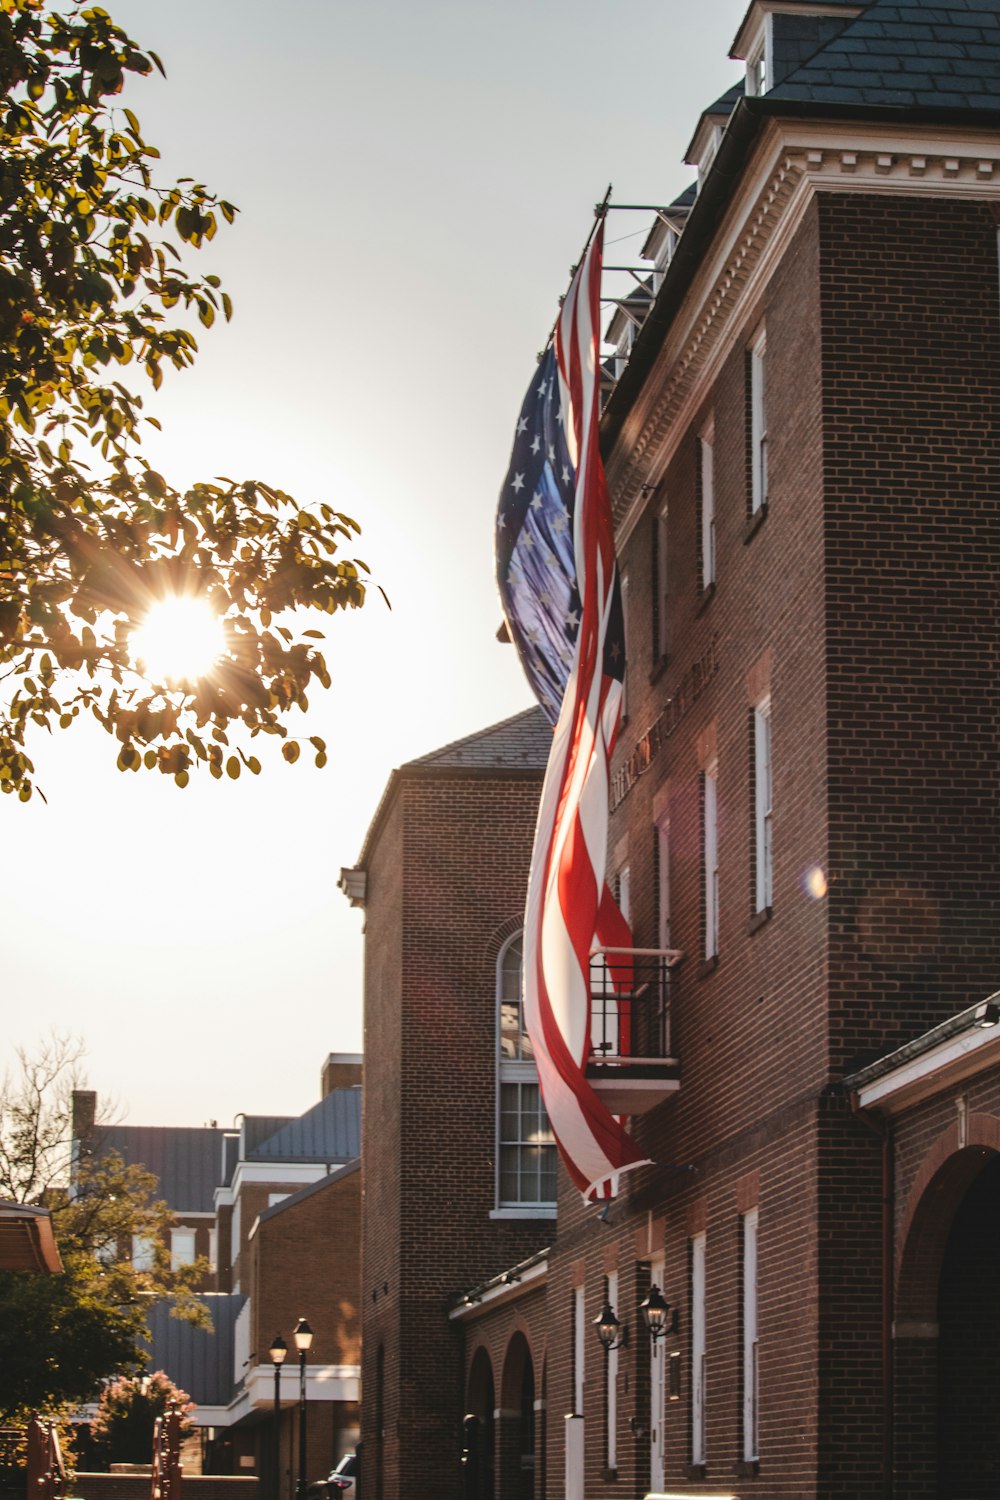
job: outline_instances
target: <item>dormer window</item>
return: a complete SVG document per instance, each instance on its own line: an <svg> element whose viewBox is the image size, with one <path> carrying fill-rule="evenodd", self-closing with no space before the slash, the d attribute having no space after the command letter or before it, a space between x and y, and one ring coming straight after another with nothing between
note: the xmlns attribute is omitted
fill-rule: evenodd
<svg viewBox="0 0 1000 1500"><path fill-rule="evenodd" d="M714 124L706 133L707 141L704 149L698 160L698 186L700 190L714 160L723 136L723 127L719 124Z"/></svg>
<svg viewBox="0 0 1000 1500"><path fill-rule="evenodd" d="M753 0L730 53L730 57L746 62L745 91L748 96L762 96L780 84L810 57L834 38L864 7L845 0Z"/></svg>
<svg viewBox="0 0 1000 1500"><path fill-rule="evenodd" d="M747 61L746 86L747 95L753 97L760 96L766 93L769 87L767 50L765 40L762 38L759 48Z"/></svg>

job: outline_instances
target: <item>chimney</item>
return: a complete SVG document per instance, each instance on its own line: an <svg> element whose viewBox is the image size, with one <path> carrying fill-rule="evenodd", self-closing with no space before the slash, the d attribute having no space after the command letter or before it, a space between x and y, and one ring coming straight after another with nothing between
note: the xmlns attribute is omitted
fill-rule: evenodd
<svg viewBox="0 0 1000 1500"><path fill-rule="evenodd" d="M96 1106L97 1096L95 1091L74 1089L71 1098L71 1111L72 1139L81 1143L83 1150L91 1147L96 1127Z"/></svg>
<svg viewBox="0 0 1000 1500"><path fill-rule="evenodd" d="M321 1072L321 1098L326 1098L333 1090L363 1085L363 1055L354 1053L330 1053L327 1058Z"/></svg>

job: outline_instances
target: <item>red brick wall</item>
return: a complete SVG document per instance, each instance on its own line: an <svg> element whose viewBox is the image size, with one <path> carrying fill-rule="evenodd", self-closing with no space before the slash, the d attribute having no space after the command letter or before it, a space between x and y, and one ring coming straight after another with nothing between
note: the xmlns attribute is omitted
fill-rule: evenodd
<svg viewBox="0 0 1000 1500"><path fill-rule="evenodd" d="M266 1363L269 1344L277 1331L282 1331L290 1347L287 1362L291 1367L296 1356L291 1333L300 1317L306 1317L315 1334L309 1354L309 1364L358 1364L360 1360L360 1242L361 1174L359 1169L331 1183L260 1223L247 1252L250 1277L247 1286L252 1306L251 1357Z"/></svg>
<svg viewBox="0 0 1000 1500"><path fill-rule="evenodd" d="M548 1222L490 1220L494 1205L496 962L503 941L520 926L540 777L428 776L403 771L397 798L369 860L366 929L366 1083L364 1141L366 1188L363 1270L366 1490L374 1496L374 1397L378 1343L385 1346L385 1500L420 1473L434 1472L436 1495L459 1495L462 1400L461 1332L444 1317L449 1297L545 1245L553 1227Z"/></svg>
<svg viewBox="0 0 1000 1500"><path fill-rule="evenodd" d="M998 314L996 225L989 205L900 197L826 196L821 199L825 386L829 786L831 862L836 879L830 898L832 1060L834 1067L879 1054L995 989L1000 952L996 850L1000 819L992 765L998 716L996 583L1000 543L996 480L996 434L1000 420L1000 324Z"/></svg>

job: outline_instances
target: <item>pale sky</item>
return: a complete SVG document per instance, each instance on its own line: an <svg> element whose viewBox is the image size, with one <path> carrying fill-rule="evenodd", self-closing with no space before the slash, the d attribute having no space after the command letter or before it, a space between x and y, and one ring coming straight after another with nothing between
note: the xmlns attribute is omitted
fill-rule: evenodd
<svg viewBox="0 0 1000 1500"><path fill-rule="evenodd" d="M218 782L197 774L184 792L159 775L118 773L113 742L94 726L37 738L30 748L48 804L0 800L0 841L6 878L0 913L0 975L5 1059L55 1028L84 1038L88 1080L131 1124L229 1124L237 1112L298 1113L315 1102L325 1055L361 1049L362 920L336 888L340 867L354 863L389 773L398 764L519 711L532 702L512 649L494 640L500 613L492 573L492 521L521 401L599 200L612 181L614 203L668 204L693 176L680 162L701 111L740 75L727 55L747 1L604 0L259 0L103 0L116 19L163 58L169 79L140 82L126 97L162 156L161 178L191 175L238 204L242 213L197 259L221 276L235 303L234 323L205 332L196 368L167 378L147 407L165 428L147 453L175 485L219 474L262 477L308 502L324 500L358 519L364 531L356 549L393 602L390 614L374 589L359 614L305 622L326 630L333 689L314 693L304 731L327 738L329 766L285 765L267 745L262 777ZM606 260L633 264L650 218L623 213L608 220Z"/></svg>

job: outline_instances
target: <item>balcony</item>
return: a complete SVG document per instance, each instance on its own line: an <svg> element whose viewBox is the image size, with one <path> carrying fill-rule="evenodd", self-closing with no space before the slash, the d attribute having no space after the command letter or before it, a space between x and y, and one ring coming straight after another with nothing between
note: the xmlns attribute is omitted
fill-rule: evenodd
<svg viewBox="0 0 1000 1500"><path fill-rule="evenodd" d="M592 954L590 974L591 1014L591 1049L584 1076L612 1114L623 1116L643 1115L677 1091L680 1085L679 1061L670 1054L670 1020L671 972L683 956L678 950L606 948Z"/></svg>

